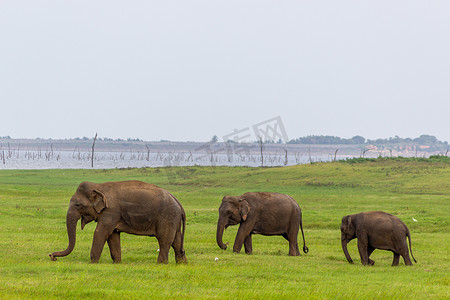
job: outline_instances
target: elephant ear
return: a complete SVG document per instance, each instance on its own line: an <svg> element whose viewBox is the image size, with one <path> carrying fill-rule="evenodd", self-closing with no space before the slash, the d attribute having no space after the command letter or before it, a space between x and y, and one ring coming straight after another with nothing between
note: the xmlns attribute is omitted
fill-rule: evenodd
<svg viewBox="0 0 450 300"><path fill-rule="evenodd" d="M108 207L107 200L106 196L101 192L97 190L94 189L93 191L94 193L92 201L94 209L95 209L97 213L100 213L106 206L106 208Z"/></svg>
<svg viewBox="0 0 450 300"><path fill-rule="evenodd" d="M350 215L346 216L343 223L344 223L346 230L350 230L350 228L352 224L352 219Z"/></svg>
<svg viewBox="0 0 450 300"><path fill-rule="evenodd" d="M349 226L351 225L352 220L351 216L347 216L346 221L346 225Z"/></svg>
<svg viewBox="0 0 450 300"><path fill-rule="evenodd" d="M248 213L249 213L250 209L250 208L247 201L246 202L245 198L240 198L238 202L239 202L239 213L243 221L246 221Z"/></svg>

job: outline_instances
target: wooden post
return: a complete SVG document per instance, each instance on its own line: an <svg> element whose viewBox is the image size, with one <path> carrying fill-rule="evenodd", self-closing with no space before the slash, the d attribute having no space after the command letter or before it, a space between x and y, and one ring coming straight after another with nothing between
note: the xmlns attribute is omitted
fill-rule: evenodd
<svg viewBox="0 0 450 300"><path fill-rule="evenodd" d="M263 167L264 166L263 161L264 157L263 156L263 143L262 136L258 136L259 140L260 147L261 161L261 167Z"/></svg>
<svg viewBox="0 0 450 300"><path fill-rule="evenodd" d="M314 163L312 161L312 160L311 156L310 145L309 146L308 150L309 160L310 164Z"/></svg>
<svg viewBox="0 0 450 300"><path fill-rule="evenodd" d="M96 133L94 138L92 148L91 162L91 166L93 169L94 165L94 149L97 136L97 133Z"/></svg>
<svg viewBox="0 0 450 300"><path fill-rule="evenodd" d="M147 156L146 160L149 161L150 152L150 148L149 148L148 144L146 144L147 152Z"/></svg>
<svg viewBox="0 0 450 300"><path fill-rule="evenodd" d="M336 149L335 153L334 154L334 160L332 161L336 161L336 156L339 149L340 148Z"/></svg>
<svg viewBox="0 0 450 300"><path fill-rule="evenodd" d="M285 160L284 165L286 166L288 163L288 151L285 149L284 148L285 154Z"/></svg>

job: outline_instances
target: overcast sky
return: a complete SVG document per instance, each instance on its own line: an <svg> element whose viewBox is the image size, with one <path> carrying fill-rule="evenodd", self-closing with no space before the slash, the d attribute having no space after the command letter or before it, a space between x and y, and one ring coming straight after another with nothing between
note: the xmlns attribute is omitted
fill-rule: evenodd
<svg viewBox="0 0 450 300"><path fill-rule="evenodd" d="M422 134L434 135L441 140L450 141L450 0L344 1L209 1L33 1L0 1L0 136L9 135L14 138L68 138L98 135L113 138L138 138L146 140L207 141L215 134L219 139L236 129L240 130L280 115L289 139L310 135L334 135L346 138L358 135L371 139L397 136L414 138Z"/></svg>

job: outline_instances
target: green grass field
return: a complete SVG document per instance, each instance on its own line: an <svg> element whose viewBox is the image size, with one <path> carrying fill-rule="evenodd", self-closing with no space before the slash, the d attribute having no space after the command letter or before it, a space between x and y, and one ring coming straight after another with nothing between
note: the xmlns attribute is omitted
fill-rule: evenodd
<svg viewBox="0 0 450 300"><path fill-rule="evenodd" d="M384 160L323 163L278 168L198 167L98 170L0 170L0 298L159 298L203 298L236 299L242 298L313 299L449 299L450 249L450 163L438 160ZM106 244L99 264L89 264L90 250L95 223L89 223L82 232L78 224L76 245L72 254L54 261L49 260L48 253L65 249L68 243L65 225L65 216L70 198L81 181L105 182L131 179L143 180L170 190L184 206L187 216L185 247L189 265L176 265L172 249L168 265L156 265L158 244L155 238L122 234L122 264L113 264ZM219 206L223 195L238 195L248 191L269 191L289 194L297 200L303 212L303 224L309 253L298 257L288 257L288 243L281 237L253 236L253 255L233 254L230 248L224 252L216 245L215 234ZM401 258L400 267L391 267L392 252L377 250L371 255L376 265L368 267L360 264L355 240L349 244L349 251L356 264L348 264L340 246L340 223L342 216L369 210L383 210L401 218L411 231L413 252L418 262L412 267L405 266ZM237 226L225 230L224 241L233 244Z"/></svg>

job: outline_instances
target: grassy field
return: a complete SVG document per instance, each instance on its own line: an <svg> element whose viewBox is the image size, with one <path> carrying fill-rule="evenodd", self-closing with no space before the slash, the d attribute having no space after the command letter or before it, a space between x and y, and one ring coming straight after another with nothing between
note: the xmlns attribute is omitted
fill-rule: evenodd
<svg viewBox="0 0 450 300"><path fill-rule="evenodd" d="M450 249L450 164L442 161L422 160L385 160L321 163L279 168L201 167L95 170L0 170L0 298L177 298L260 299L264 298L291 299L403 299L449 299ZM169 190L180 200L187 213L185 247L189 265L176 265L172 249L168 265L156 265L158 244L155 238L144 237L122 234L122 264L112 264L106 244L99 264L89 264L89 255L95 223L88 224L84 230L77 229L77 243L72 254L54 261L49 260L48 253L65 249L68 243L65 225L65 216L70 198L81 181L102 182L135 179L153 183ZM288 257L288 243L281 237L253 236L253 255L233 254L230 248L224 252L216 245L215 234L219 206L223 195L238 195L248 191L269 191L289 194L297 200L303 212L303 224L309 253L298 257ZM369 210L383 210L401 218L411 231L413 252L418 262L412 267L405 266L401 258L400 267L391 267L392 252L377 250L370 256L377 263L370 267L360 265L355 239L349 245L350 254L356 263L352 265L347 262L340 246L340 223L342 216ZM233 244L237 226L225 230L224 241Z"/></svg>

